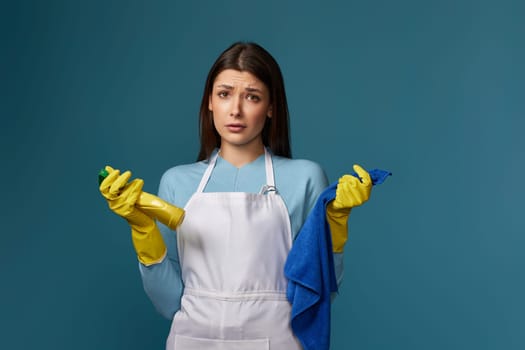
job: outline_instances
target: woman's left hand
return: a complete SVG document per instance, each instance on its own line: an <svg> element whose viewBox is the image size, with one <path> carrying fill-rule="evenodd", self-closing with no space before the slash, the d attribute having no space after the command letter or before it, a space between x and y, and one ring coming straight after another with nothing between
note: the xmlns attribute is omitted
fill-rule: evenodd
<svg viewBox="0 0 525 350"><path fill-rule="evenodd" d="M372 187L372 181L368 172L358 165L357 164L353 166L354 171L358 174L359 178L351 175L345 175L340 178L336 190L336 197L333 203L334 208L337 209L350 208L362 205L364 203L369 199Z"/></svg>

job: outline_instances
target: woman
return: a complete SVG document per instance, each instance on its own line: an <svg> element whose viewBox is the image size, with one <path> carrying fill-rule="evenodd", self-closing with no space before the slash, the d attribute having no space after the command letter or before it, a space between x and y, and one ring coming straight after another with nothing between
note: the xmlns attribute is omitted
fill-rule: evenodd
<svg viewBox="0 0 525 350"><path fill-rule="evenodd" d="M174 167L165 172L160 182L159 197L185 210L185 217L176 232L148 217L134 206L142 188L141 180L128 181L131 175L107 168L110 174L101 185L101 192L108 200L111 209L127 219L132 229L132 235L146 292L159 312L173 321L166 349L302 349L289 327L290 306L286 299L286 279L283 272L284 264L294 239L319 195L328 185L325 173L316 163L305 160L292 160L289 142L287 103L282 75L278 64L266 50L254 43L235 43L220 55L208 74L200 110L201 149L196 163ZM351 207L368 200L371 186L367 172L358 167L359 174L365 181L345 179L343 200L331 206L327 214L332 230L336 271L339 281L342 273L342 247L346 238L346 222Z"/></svg>

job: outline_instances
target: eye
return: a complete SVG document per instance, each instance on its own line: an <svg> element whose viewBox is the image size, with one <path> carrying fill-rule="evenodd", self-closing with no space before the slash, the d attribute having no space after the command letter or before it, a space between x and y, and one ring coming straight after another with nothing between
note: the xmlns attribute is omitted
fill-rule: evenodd
<svg viewBox="0 0 525 350"><path fill-rule="evenodd" d="M228 91L219 91L217 94L218 97L221 98L225 98L229 95Z"/></svg>
<svg viewBox="0 0 525 350"><path fill-rule="evenodd" d="M262 99L257 95L251 94L249 94L245 97L250 101L254 102L258 102Z"/></svg>

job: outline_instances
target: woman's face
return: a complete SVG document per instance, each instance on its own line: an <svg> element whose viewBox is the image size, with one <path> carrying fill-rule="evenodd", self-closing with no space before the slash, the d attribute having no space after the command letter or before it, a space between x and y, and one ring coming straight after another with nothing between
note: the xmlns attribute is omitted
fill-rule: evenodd
<svg viewBox="0 0 525 350"><path fill-rule="evenodd" d="M238 147L262 145L262 132L266 119L272 117L272 109L270 103L270 97L268 89L266 85L249 72L227 69L218 74L213 84L212 92L209 99L209 110L212 111L214 124L217 131L221 138L221 148L233 146Z"/></svg>

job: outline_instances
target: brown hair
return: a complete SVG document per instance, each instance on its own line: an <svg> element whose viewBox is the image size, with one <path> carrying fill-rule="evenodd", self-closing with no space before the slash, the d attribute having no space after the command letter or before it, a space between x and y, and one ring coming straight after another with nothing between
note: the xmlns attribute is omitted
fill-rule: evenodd
<svg viewBox="0 0 525 350"><path fill-rule="evenodd" d="M212 92L213 84L218 74L227 69L231 69L248 72L254 75L265 84L270 93L270 102L272 106L272 118L268 118L262 132L263 144L268 147L276 155L291 158L291 153L289 137L289 115L283 77L279 66L275 59L263 48L257 44L250 42L238 42L233 44L219 56L209 71L205 86L200 109L200 136L201 146L197 161L208 159L214 149L220 147L221 138L214 126L212 113L209 109L209 99Z"/></svg>

